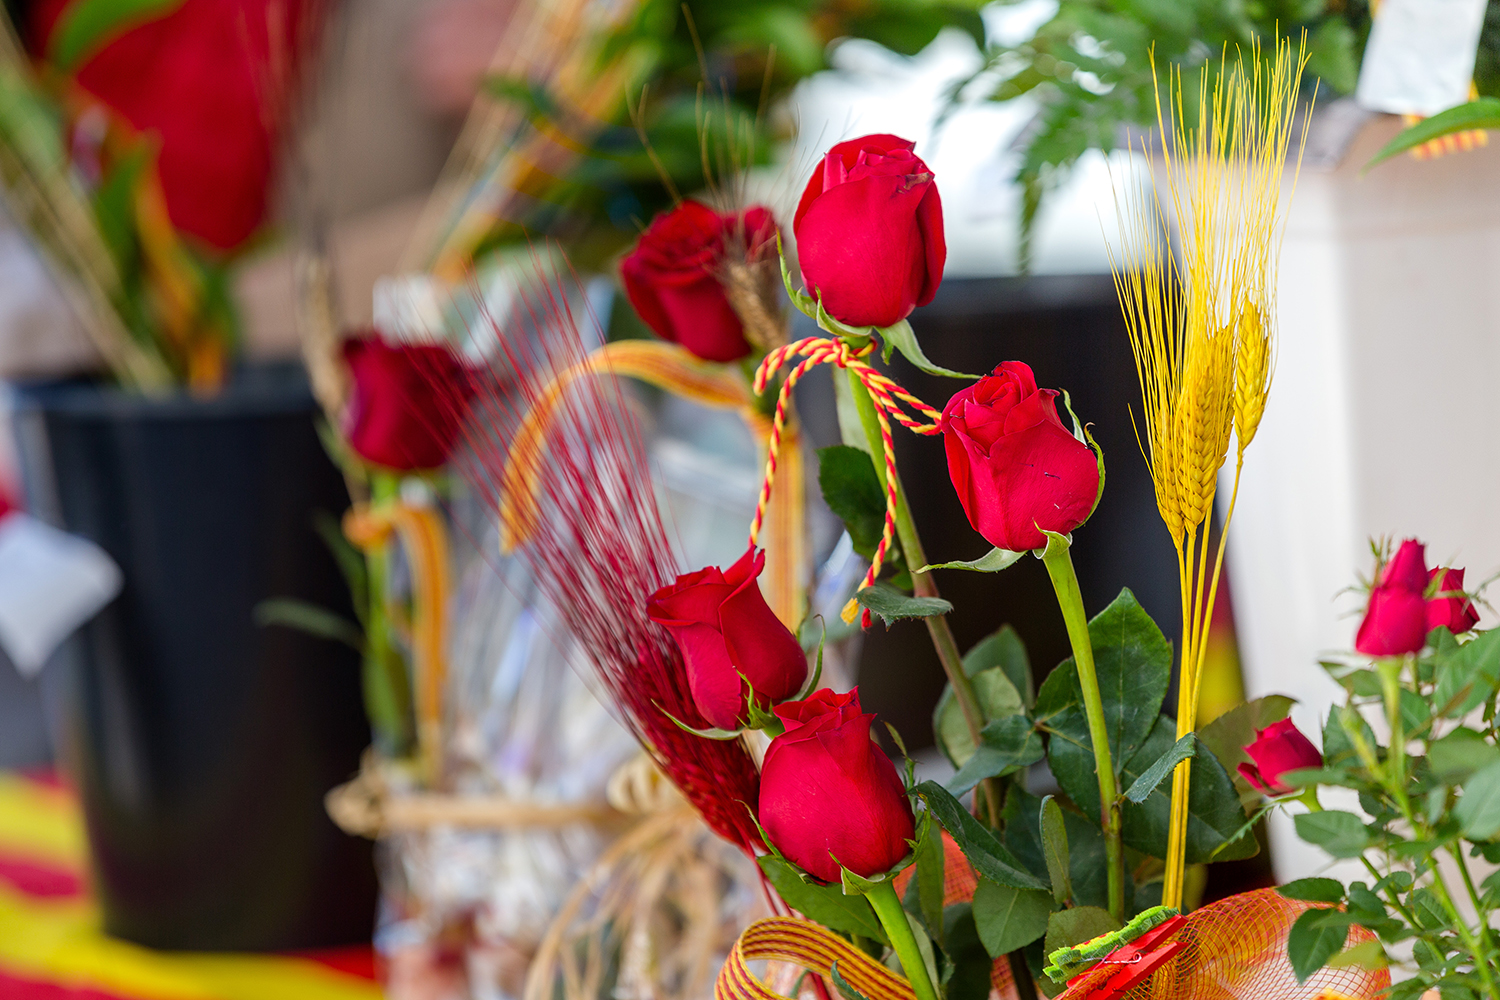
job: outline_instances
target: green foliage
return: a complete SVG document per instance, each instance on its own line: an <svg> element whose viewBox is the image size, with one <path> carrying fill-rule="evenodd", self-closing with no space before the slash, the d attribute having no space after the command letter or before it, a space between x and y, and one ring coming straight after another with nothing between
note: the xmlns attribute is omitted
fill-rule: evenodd
<svg viewBox="0 0 1500 1000"><path fill-rule="evenodd" d="M1041 738L1031 720L1022 712L987 723L981 732L981 744L949 782L948 787L956 795L965 794L981 781L989 777L1004 777L1041 760L1045 755Z"/></svg>
<svg viewBox="0 0 1500 1000"><path fill-rule="evenodd" d="M1299 982L1304 982L1343 949L1353 918L1350 914L1335 909L1315 908L1302 913L1294 923L1288 936L1288 957Z"/></svg>
<svg viewBox="0 0 1500 1000"><path fill-rule="evenodd" d="M1060 807L1051 795L1043 799L1040 810L1039 825L1045 864L1053 889L1054 899L1061 906L1073 895L1069 867L1069 846L1064 817Z"/></svg>
<svg viewBox="0 0 1500 1000"><path fill-rule="evenodd" d="M997 547L977 559L966 561L953 561L931 565L923 568L925 572L936 569L956 569L980 572L1000 572L1017 562L1025 553L1001 549Z"/></svg>
<svg viewBox="0 0 1500 1000"><path fill-rule="evenodd" d="M859 590L855 595L857 602L882 620L888 627L897 620L943 615L953 610L953 604L940 598L913 597L903 594L893 586L883 582Z"/></svg>
<svg viewBox="0 0 1500 1000"><path fill-rule="evenodd" d="M886 943L887 939L878 919L864 895L846 895L838 884L823 885L809 880L785 859L772 854L757 859L762 870L785 902L795 910L833 930Z"/></svg>
<svg viewBox="0 0 1500 1000"><path fill-rule="evenodd" d="M1053 903L1046 892L1018 888L981 880L975 892L972 904L975 924L980 938L990 956L998 958L1044 936L1047 931Z"/></svg>
<svg viewBox="0 0 1500 1000"><path fill-rule="evenodd" d="M948 907L944 912L942 942L947 964L942 977L941 986L945 1000L987 1000L990 994L992 958L979 937L971 903L959 903Z"/></svg>
<svg viewBox="0 0 1500 1000"><path fill-rule="evenodd" d="M1372 885L1354 881L1345 888L1330 878L1304 879L1281 888L1291 898L1344 906L1311 910L1300 917L1289 936L1288 953L1295 972L1302 980L1325 965L1386 964L1388 947L1405 944L1412 956L1414 977L1394 987L1392 997L1414 998L1433 988L1444 996L1500 998L1500 949L1488 924L1500 896L1500 880L1474 885L1469 858L1500 856L1500 745L1496 741L1496 699L1500 681L1500 633L1492 631L1461 640L1437 628L1421 653L1397 659L1324 664L1349 693L1345 704L1334 708L1323 730L1324 766L1297 776L1301 783L1347 787L1358 792L1359 812L1325 809L1295 816L1297 834L1337 858L1364 858L1377 878ZM1349 926L1363 926L1378 939L1346 950Z"/></svg>
<svg viewBox="0 0 1500 1000"><path fill-rule="evenodd" d="M871 38L906 55L921 50L944 26L957 26L984 42L978 0L865 0L857 5L825 0L647 0L601 45L600 62L628 53L639 68L626 96L646 139L643 143L626 108L593 134L577 132L576 122L554 115L555 97L504 78L485 83L490 94L517 103L529 116L562 125L584 152L532 205L525 218L496 230L482 250L553 235L567 239L573 261L584 268L601 268L638 235L641 226L673 202L670 186L685 195L728 181L736 170L765 163L784 120L767 112L801 80L826 68L832 44L844 38Z"/></svg>
<svg viewBox="0 0 1500 1000"><path fill-rule="evenodd" d="M1036 120L1023 136L1020 161L1015 178L1023 193L1021 241L1023 267L1029 256L1030 233L1047 192L1057 186L1080 156L1091 149L1111 152L1129 127L1155 129L1156 107L1152 65L1182 70L1187 109L1195 108L1200 67L1217 60L1227 45L1231 56L1257 37L1267 44L1276 32L1295 41L1303 29L1308 30L1308 91L1317 80L1322 97L1352 92L1370 23L1366 0L1255 0L1246 4L1220 0L1183 0L1171 3L1141 3L1130 0L1061 0L1055 13L1028 38L1013 45L989 47L981 70L953 87L954 98L1003 101L1034 94L1041 105Z"/></svg>
<svg viewBox="0 0 1500 1000"><path fill-rule="evenodd" d="M1345 895L1345 887L1335 879L1318 877L1295 880L1278 887L1278 892L1286 898L1310 902L1336 903L1343 902Z"/></svg>
<svg viewBox="0 0 1500 1000"><path fill-rule="evenodd" d="M1421 120L1401 131L1366 163L1366 170L1386 160L1437 138L1472 129L1500 129L1500 98L1481 97Z"/></svg>
<svg viewBox="0 0 1500 1000"><path fill-rule="evenodd" d="M136 25L166 16L181 6L184 0L77 0L64 8L48 40L48 59L64 72L73 72L85 60L118 36Z"/></svg>
<svg viewBox="0 0 1500 1000"><path fill-rule="evenodd" d="M1050 893L1050 886L1038 876L1025 871L1015 857L996 839L995 835L978 820L942 786L932 781L925 781L914 789L926 804L930 813L953 838L980 877L1002 886Z"/></svg>
<svg viewBox="0 0 1500 1000"><path fill-rule="evenodd" d="M1188 733L1180 739L1162 756L1137 778L1125 793L1126 800L1132 803L1141 804L1150 796L1173 769L1183 761L1193 756L1197 742L1194 733Z"/></svg>
<svg viewBox="0 0 1500 1000"><path fill-rule="evenodd" d="M914 854L915 874L908 889L907 909L921 917L929 934L941 945L944 940L945 859L940 826L929 821L920 823ZM914 909L910 904L914 894L916 905Z"/></svg>
<svg viewBox="0 0 1500 1000"><path fill-rule="evenodd" d="M1088 623L1112 757L1117 769L1141 747L1156 721L1170 681L1172 647L1127 588L1106 609ZM1069 657L1050 674L1039 692L1035 710L1038 721L1058 732L1088 734L1075 663ZM1092 774L1092 749L1088 749L1089 769Z"/></svg>
<svg viewBox="0 0 1500 1000"><path fill-rule="evenodd" d="M840 518L849 533L854 550L866 559L872 559L882 536L886 510L886 498L869 453L846 445L836 445L818 450L819 464L819 485L825 502L833 513ZM904 567L898 542L893 538L885 556L885 565L896 571L899 578Z"/></svg>
<svg viewBox="0 0 1500 1000"><path fill-rule="evenodd" d="M1007 625L979 642L963 658L964 670L971 679L986 722L998 721L1022 712L1033 699L1033 686L1028 656L1014 629ZM950 684L946 685L934 710L933 727L937 745L956 766L963 767L974 754L974 742Z"/></svg>
<svg viewBox="0 0 1500 1000"><path fill-rule="evenodd" d="M836 988L843 1000L870 1000L866 996L849 984L838 969L837 961L835 959L830 968L831 978Z"/></svg>

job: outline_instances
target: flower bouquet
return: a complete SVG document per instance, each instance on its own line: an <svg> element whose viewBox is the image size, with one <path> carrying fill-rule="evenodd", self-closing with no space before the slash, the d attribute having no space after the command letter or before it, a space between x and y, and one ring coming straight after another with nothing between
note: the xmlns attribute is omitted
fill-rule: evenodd
<svg viewBox="0 0 1500 1000"><path fill-rule="evenodd" d="M1268 399L1274 366L1276 261L1283 165L1298 134L1295 94L1306 57L1283 41L1224 61L1190 86L1171 75L1159 95L1163 188L1156 199L1123 200L1116 277L1144 397L1137 427L1180 570L1182 629L1176 649L1127 590L1090 618L1071 564L1072 535L1104 500L1105 460L1067 392L1041 387L1024 361L1003 361L983 378L950 371L928 359L906 317L935 293L945 256L937 180L905 140L880 134L833 145L808 181L794 218L801 288L784 257L780 269L791 303L818 323L822 335L761 345L744 400L768 419L764 481L743 557L681 574L653 491L626 377L647 370L629 351L589 351L558 279L542 273L509 314L479 323L469 355L481 357L459 470L526 563L604 692L660 770L707 827L757 864L770 916L747 927L727 951L714 990L721 1000L839 994L846 1000L953 1000L983 996L1373 998L1391 989L1389 947L1410 940L1420 974L1403 996L1436 984L1458 996L1494 995L1493 882L1472 879L1464 853L1486 856L1500 823L1493 805L1495 671L1488 636L1458 640L1475 625L1459 570L1430 572L1409 545L1379 571L1353 660L1332 665L1352 694L1316 749L1287 721L1288 699L1264 697L1198 726L1198 687L1225 549L1210 523L1221 478L1231 486L1223 519L1232 518L1240 474ZM783 480L790 399L797 382L818 365L834 366L844 444L819 454L824 499L869 550L869 570L841 612L845 623L924 619L949 680L935 728L956 772L948 781L917 780L913 762L894 763L858 693L821 687L822 647L806 653L790 620L760 590L767 559L756 543ZM1045 563L1074 653L1038 682L1015 632L1003 627L967 653L956 646L935 572L1001 572L1029 554ZM1298 831L1340 858L1386 852L1372 884L1313 879L1196 906L1203 865L1254 855L1259 798L1307 804ZM656 222L624 273L634 303L664 336L714 352L717 302L694 299L693 226L718 227L706 208ZM895 429L942 438L953 485L973 528L995 547L977 561L930 563L905 500L893 448ZM939 410L911 394L877 366L898 352L922 370L968 382ZM1356 787L1365 815L1321 809L1312 786ZM729 393L723 362L740 360L739 345L685 372ZM1476 915L1466 916L1435 856L1450 856ZM1383 747L1359 709L1382 704L1390 737ZM1035 796L1027 771L1045 761L1057 788ZM686 261L685 273L647 290L642 277ZM553 972L534 968L527 994L546 995ZM1178 662L1176 712L1166 710L1174 657ZM1181 239L1165 239L1167 204ZM1457 722L1482 707L1482 728Z"/></svg>

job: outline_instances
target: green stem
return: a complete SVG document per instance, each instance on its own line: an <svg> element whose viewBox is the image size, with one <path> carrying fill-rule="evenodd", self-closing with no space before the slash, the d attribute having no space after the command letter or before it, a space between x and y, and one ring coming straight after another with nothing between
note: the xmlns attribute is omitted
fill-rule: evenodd
<svg viewBox="0 0 1500 1000"><path fill-rule="evenodd" d="M887 879L877 884L866 896L887 934L918 1000L938 1000L938 995L929 977L926 964L891 880Z"/></svg>
<svg viewBox="0 0 1500 1000"><path fill-rule="evenodd" d="M1487 965L1490 953L1494 948L1489 925L1489 910L1481 903L1481 897L1473 880L1464 856L1461 844L1450 844L1447 849L1456 863L1470 899L1475 908L1478 923L1479 939L1484 949L1482 954L1476 956L1479 965Z"/></svg>
<svg viewBox="0 0 1500 1000"><path fill-rule="evenodd" d="M1400 711L1400 677L1408 658L1383 658L1376 663L1391 732L1387 765L1387 787L1415 835L1424 840L1431 838L1431 829L1414 814L1406 789L1408 780L1404 725ZM1439 868L1436 857L1431 857L1432 886L1458 935L1475 960L1475 966L1485 986L1486 993L1496 1000L1500 998L1488 961L1488 929L1484 925L1484 913L1480 910L1482 943L1477 939L1459 913ZM1460 857L1460 870L1468 881L1468 873ZM1462 852L1449 852L1456 856Z"/></svg>
<svg viewBox="0 0 1500 1000"><path fill-rule="evenodd" d="M393 642L386 610L387 556L383 548L366 554L368 606L365 619L366 642L362 676L364 697L374 737L381 750L395 758L408 754L414 740L410 681L400 655ZM375 473L371 478L372 502L378 504L394 502L399 493L399 480L390 473Z"/></svg>
<svg viewBox="0 0 1500 1000"><path fill-rule="evenodd" d="M924 618L935 649L955 696L976 750L980 745L985 718L972 682L963 666L962 656L946 616L935 615ZM913 581L915 596L937 598L941 595L931 574L916 571L928 563L898 475L896 479L896 534ZM872 399L857 375L851 371L847 376L878 479L884 490L886 483L883 439ZM998 827L1001 804L998 783L986 778L982 785L991 827Z"/></svg>
<svg viewBox="0 0 1500 1000"><path fill-rule="evenodd" d="M1413 913L1401 903L1399 896L1393 886L1387 884L1386 889L1387 898L1390 906L1397 911L1412 928L1419 926ZM1371 862L1362 855L1360 859L1374 880L1373 885L1379 883L1383 877Z"/></svg>
<svg viewBox="0 0 1500 1000"><path fill-rule="evenodd" d="M1101 806L1101 821L1106 851L1109 910L1116 920L1124 921L1124 873L1121 837L1121 809L1085 610L1075 571L1071 559L1069 546L1052 539L1045 550L1043 560L1053 584L1066 625L1078 673L1096 766Z"/></svg>

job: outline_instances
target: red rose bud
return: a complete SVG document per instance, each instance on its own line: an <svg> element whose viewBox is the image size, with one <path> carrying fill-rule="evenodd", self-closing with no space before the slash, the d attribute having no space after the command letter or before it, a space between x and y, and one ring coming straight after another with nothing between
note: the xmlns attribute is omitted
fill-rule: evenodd
<svg viewBox="0 0 1500 1000"><path fill-rule="evenodd" d="M437 468L445 463L461 428L464 413L450 404L453 395L466 400L472 391L468 371L447 346L430 343L389 344L376 335L366 334L343 341L342 353L352 378L353 390L343 423L343 431L352 449L368 462L402 471Z"/></svg>
<svg viewBox="0 0 1500 1000"><path fill-rule="evenodd" d="M941 203L931 169L911 152L915 143L890 135L871 135L833 145L813 174L802 195L793 223L803 281L832 317L852 326L891 326L932 300L942 279L946 253Z"/></svg>
<svg viewBox="0 0 1500 1000"><path fill-rule="evenodd" d="M1364 618L1358 630L1355 645L1357 651L1368 656L1394 656L1417 651L1423 647L1427 632L1427 606L1425 591L1428 579L1423 544L1412 538L1402 543L1397 553L1386 566L1379 581L1371 592Z"/></svg>
<svg viewBox="0 0 1500 1000"><path fill-rule="evenodd" d="M1425 601L1426 629L1430 631L1440 626L1447 627L1451 633L1458 635L1472 630L1477 624L1479 616L1471 600L1463 592L1465 569L1438 568L1432 569L1428 581L1438 581L1435 596Z"/></svg>
<svg viewBox="0 0 1500 1000"><path fill-rule="evenodd" d="M740 317L733 309L721 283L720 272L730 240L752 260L774 252L777 228L770 211L757 205L741 213L721 214L696 201L684 201L678 207L657 216L629 255L621 262L621 274L627 297L644 322L662 339L677 343L695 355L708 361L729 362L742 358L751 352Z"/></svg>
<svg viewBox="0 0 1500 1000"><path fill-rule="evenodd" d="M1279 781L1282 774L1299 769L1320 768L1323 763L1322 754L1295 726L1290 719L1284 719L1257 731L1255 742L1243 748L1254 763L1239 763L1238 771L1252 786L1269 796L1283 795L1295 790Z"/></svg>
<svg viewBox="0 0 1500 1000"><path fill-rule="evenodd" d="M797 640L768 607L757 582L765 561L764 553L753 548L727 570L711 567L678 577L674 583L654 593L647 603L648 616L671 631L685 659L690 691L698 710L712 726L729 730L741 728L747 718L747 685L753 688L758 706L766 708L797 693L807 680L807 658Z"/></svg>
<svg viewBox="0 0 1500 1000"><path fill-rule="evenodd" d="M768 838L787 858L826 882L840 882L840 866L866 878L888 871L909 853L915 827L910 803L894 764L869 737L874 714L862 714L856 690L841 695L823 688L806 700L778 705L776 712L786 725L786 732L772 740L762 761L759 819Z"/></svg>
<svg viewBox="0 0 1500 1000"><path fill-rule="evenodd" d="M1039 528L1067 534L1087 519L1096 505L1100 483L1098 460L1093 450L1063 427L1056 410L1057 390L1038 390L1031 368L1022 362L1006 362L978 382L951 397L940 419L951 480L973 528L995 546L1016 552L1042 548L1046 541Z"/></svg>

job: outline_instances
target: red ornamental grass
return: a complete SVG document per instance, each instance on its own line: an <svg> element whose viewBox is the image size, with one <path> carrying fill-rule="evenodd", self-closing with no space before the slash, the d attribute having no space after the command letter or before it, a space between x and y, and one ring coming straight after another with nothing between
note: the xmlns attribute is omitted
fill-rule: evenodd
<svg viewBox="0 0 1500 1000"><path fill-rule="evenodd" d="M647 597L676 578L677 568L650 479L647 454L627 396L616 377L578 378L558 401L550 431L536 444L538 515L521 549L542 591L590 658L605 689L642 745L715 832L749 852L761 842L750 810L758 800L759 773L741 741L716 741L692 735L673 722L674 718L696 729L709 726L694 706L681 653L667 631L646 617ZM450 409L469 412L452 464L480 499L499 516L504 501L503 474L519 426L559 375L583 361L588 350L563 282L545 275L539 271L506 316L481 315L470 333L472 362L468 386L452 385L439 396Z"/></svg>

